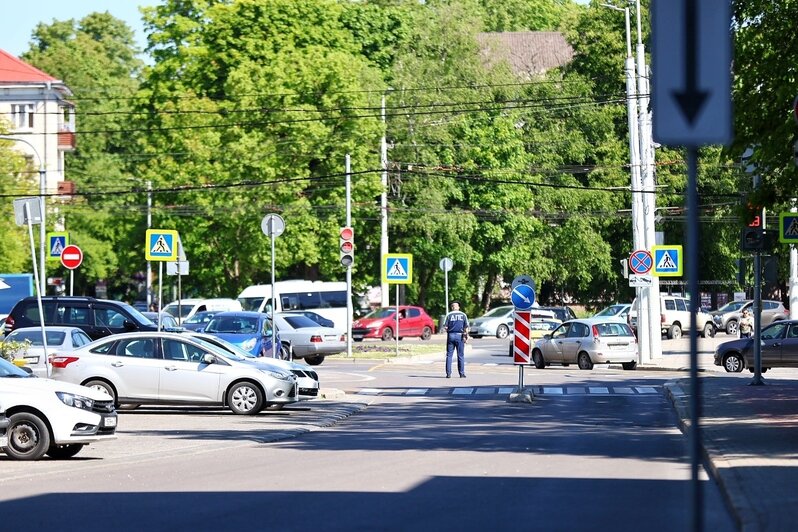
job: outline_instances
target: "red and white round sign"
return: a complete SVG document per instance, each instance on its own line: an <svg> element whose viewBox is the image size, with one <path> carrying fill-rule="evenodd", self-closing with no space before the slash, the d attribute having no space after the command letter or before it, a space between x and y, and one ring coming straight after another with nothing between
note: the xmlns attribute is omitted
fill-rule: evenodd
<svg viewBox="0 0 798 532"><path fill-rule="evenodd" d="M60 257L61 264L68 269L72 270L78 268L82 264L83 256L82 250L78 246L70 245L64 248Z"/></svg>

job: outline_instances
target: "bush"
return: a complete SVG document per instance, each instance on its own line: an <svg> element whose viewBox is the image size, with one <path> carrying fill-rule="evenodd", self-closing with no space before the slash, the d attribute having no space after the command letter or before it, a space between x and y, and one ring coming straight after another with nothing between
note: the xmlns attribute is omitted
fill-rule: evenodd
<svg viewBox="0 0 798 532"><path fill-rule="evenodd" d="M27 353L31 342L27 341L21 342L12 341L10 342L0 342L0 357L9 361L11 361L15 358L23 358Z"/></svg>

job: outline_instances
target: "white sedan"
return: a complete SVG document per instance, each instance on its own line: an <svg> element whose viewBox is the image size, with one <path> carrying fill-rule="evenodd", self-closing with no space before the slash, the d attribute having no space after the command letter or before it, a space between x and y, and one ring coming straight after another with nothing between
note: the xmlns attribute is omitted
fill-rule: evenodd
<svg viewBox="0 0 798 532"><path fill-rule="evenodd" d="M35 375L39 377L47 377L47 357L44 352L41 327L25 327L16 329L7 335L4 339L4 343L17 342L28 345L16 354L24 359ZM91 338L80 328L67 326L45 326L47 347L49 355L69 353L91 342Z"/></svg>
<svg viewBox="0 0 798 532"><path fill-rule="evenodd" d="M295 358L302 358L310 365L320 365L326 356L346 352L346 332L335 328L323 327L300 313L280 312L275 315L275 322L281 341L289 343L291 352Z"/></svg>

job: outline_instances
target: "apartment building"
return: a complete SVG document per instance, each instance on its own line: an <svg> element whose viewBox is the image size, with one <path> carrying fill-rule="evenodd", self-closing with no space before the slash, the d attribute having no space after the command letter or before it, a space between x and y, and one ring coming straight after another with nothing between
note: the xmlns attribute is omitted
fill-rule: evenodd
<svg viewBox="0 0 798 532"><path fill-rule="evenodd" d="M43 181L38 189L48 194L69 193L71 184L65 181L64 152L74 150L76 144L75 133L75 105L68 100L72 95L70 89L61 81L0 49L0 119L3 123L2 129L8 128L8 133L0 132L3 136L15 138L14 148L25 154L34 169L43 170Z"/></svg>

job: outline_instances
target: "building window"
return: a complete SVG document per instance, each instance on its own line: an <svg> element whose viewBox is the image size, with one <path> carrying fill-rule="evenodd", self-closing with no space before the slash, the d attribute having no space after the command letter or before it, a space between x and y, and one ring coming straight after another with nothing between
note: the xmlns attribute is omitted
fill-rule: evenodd
<svg viewBox="0 0 798 532"><path fill-rule="evenodd" d="M12 116L12 122L16 129L29 128L34 128L34 104L11 104Z"/></svg>

